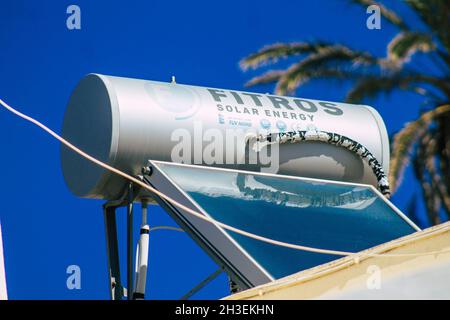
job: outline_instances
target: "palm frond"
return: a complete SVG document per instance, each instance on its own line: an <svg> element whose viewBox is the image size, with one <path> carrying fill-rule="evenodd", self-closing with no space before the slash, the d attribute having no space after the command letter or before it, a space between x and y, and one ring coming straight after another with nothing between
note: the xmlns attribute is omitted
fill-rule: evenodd
<svg viewBox="0 0 450 320"><path fill-rule="evenodd" d="M418 14L421 19L439 39L447 50L450 50L450 2L447 0L406 0L410 7Z"/></svg>
<svg viewBox="0 0 450 320"><path fill-rule="evenodd" d="M422 192L428 218L431 224L435 225L440 223L439 214L440 203L439 198L434 195L432 183L429 180L428 175L425 164L426 160L426 141L431 138L429 134L424 134L423 138L421 142L418 146L413 160L413 166L415 175L421 185Z"/></svg>
<svg viewBox="0 0 450 320"><path fill-rule="evenodd" d="M298 86L312 78L327 77L341 78L350 74L349 72L344 72L339 65L346 64L352 67L362 65L376 64L378 60L367 52L355 51L347 47L340 45L335 45L322 48L316 53L311 54L307 57L288 68L284 74L280 77L275 90L277 94L293 93Z"/></svg>
<svg viewBox="0 0 450 320"><path fill-rule="evenodd" d="M447 213L450 213L450 197L446 186L436 165L436 156L438 155L437 140L439 134L435 132L436 133L430 133L432 139L426 139L428 140L423 142L426 144L425 149L425 156L426 158L425 165L429 173L433 188L435 190L435 194L439 197Z"/></svg>
<svg viewBox="0 0 450 320"><path fill-rule="evenodd" d="M251 79L247 82L245 84L246 87L254 86L255 85L271 83L278 81L282 75L287 71L285 70L270 70L266 72L259 76L257 76Z"/></svg>
<svg viewBox="0 0 450 320"><path fill-rule="evenodd" d="M359 4L365 7L371 6L372 5L376 5L380 8L380 12L381 16L394 25L398 27L403 30L407 30L409 29L405 22L393 11L389 9L382 4L376 1L370 0L352 0L353 3Z"/></svg>
<svg viewBox="0 0 450 320"><path fill-rule="evenodd" d="M352 103L359 103L365 98L373 98L382 93L389 93L396 89L409 90L416 93L422 94L426 94L428 91L424 89L422 90L418 86L421 84L433 85L439 89L445 94L450 93L450 88L446 82L441 79L434 77L415 73L397 72L392 74L377 76L379 75L368 75L361 77L352 89L347 94L346 101Z"/></svg>
<svg viewBox="0 0 450 320"><path fill-rule="evenodd" d="M254 69L264 65L277 62L279 59L287 57L306 53L317 52L320 48L325 47L330 45L323 42L316 42L312 43L304 42L295 42L293 43L277 43L263 47L262 49L255 53L251 54L240 61L240 66L244 71L250 68Z"/></svg>
<svg viewBox="0 0 450 320"><path fill-rule="evenodd" d="M340 69L329 69L325 68L309 69L304 69L290 70L290 67L283 75L279 80L275 89L275 93L279 95L284 95L293 93L299 87L314 79L322 79L326 78L339 79L351 78L352 74Z"/></svg>
<svg viewBox="0 0 450 320"><path fill-rule="evenodd" d="M390 166L389 179L392 194L396 190L401 183L401 179L405 168L408 164L410 160L412 148L419 138L423 136L432 121L438 117L444 114L450 113L450 105L446 104L438 107L433 110L424 113L415 121L407 123L395 136L392 146L392 150Z"/></svg>
<svg viewBox="0 0 450 320"><path fill-rule="evenodd" d="M409 58L415 53L419 51L424 52L428 52L435 49L435 45L432 38L429 34L418 32L401 32L396 35L391 41L388 45L387 50L388 59L395 62L395 63L402 64L409 61Z"/></svg>
<svg viewBox="0 0 450 320"><path fill-rule="evenodd" d="M340 44L334 44L319 49L316 53L311 54L306 58L302 61L304 68L312 68L322 66L325 64L340 62L350 62L355 65L366 64L374 64L378 62L378 59L367 52L355 50Z"/></svg>
<svg viewBox="0 0 450 320"><path fill-rule="evenodd" d="M385 76L369 75L362 77L348 93L347 92L346 101L350 103L359 103L365 98L373 98L382 92L389 93L394 90L399 88L406 89L411 82L411 80L405 76L397 74L390 76Z"/></svg>
<svg viewBox="0 0 450 320"><path fill-rule="evenodd" d="M438 118L438 126L437 130L440 132L439 139L439 144L438 148L440 151L439 158L439 162L440 170L445 180L446 185L450 186L450 138L449 140L450 134L450 115L444 115Z"/></svg>

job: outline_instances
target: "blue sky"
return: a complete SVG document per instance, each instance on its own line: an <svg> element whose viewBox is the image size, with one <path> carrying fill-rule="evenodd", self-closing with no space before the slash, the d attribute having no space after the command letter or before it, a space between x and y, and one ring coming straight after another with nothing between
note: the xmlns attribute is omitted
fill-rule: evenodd
<svg viewBox="0 0 450 320"><path fill-rule="evenodd" d="M340 42L384 56L386 43L395 35L396 30L383 21L381 30L367 30L366 25L367 14L364 9L339 0L303 1L240 1L236 0L220 1L41 1L5 0L0 3L0 97L22 111L42 121L59 133L68 99L73 88L84 75L91 72L161 81L168 81L175 74L178 83L243 90L243 84L256 72L241 72L237 62L243 57L269 43L320 39ZM0 109L0 162L1 174L0 195L2 203L0 218L3 230L9 297L15 299L108 299L105 241L101 201L75 198L65 186L60 168L58 143L36 128ZM218 267L184 233L158 231L151 235L147 297L151 299L177 299ZM399 130L405 122L418 117L421 99L406 92L367 101L381 113L390 133ZM347 86L317 82L300 89L296 94L301 97L335 101L343 100ZM411 199L422 197L409 169L403 185L392 201L405 212ZM194 298L221 298L229 291L223 274ZM81 30L67 30L66 25L66 9L71 3L81 7ZM66 286L66 267L73 264L81 267L81 290L68 290ZM152 206L149 218L151 225L174 224L162 210ZM415 24L420 24L403 4L396 2L390 5ZM125 213L121 210L118 215L120 228L120 239L125 243ZM422 203L418 201L419 214L411 218L421 226L426 227ZM273 86L250 89L262 92L272 91Z"/></svg>

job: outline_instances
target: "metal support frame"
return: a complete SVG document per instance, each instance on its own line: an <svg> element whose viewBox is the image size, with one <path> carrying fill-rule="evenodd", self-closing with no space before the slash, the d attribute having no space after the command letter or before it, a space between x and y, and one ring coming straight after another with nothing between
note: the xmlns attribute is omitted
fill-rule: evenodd
<svg viewBox="0 0 450 320"><path fill-rule="evenodd" d="M116 218L116 214L115 216L117 206L108 206L106 203L103 207L104 213L104 220L106 231L106 236L107 252L108 262L109 284L110 296L111 300L121 300L124 295L124 289L121 282L120 274L119 255L117 233Z"/></svg>
<svg viewBox="0 0 450 320"><path fill-rule="evenodd" d="M128 300L132 299L133 281L133 275L134 271L133 266L133 202L135 199L135 193L134 186L131 182L128 186L126 191L121 198L113 201L109 201L103 205L104 219L106 234L107 253L108 261L109 287L111 300L122 300L125 295ZM127 285L128 289L125 289L121 281L120 270L120 264L117 231L116 214L117 208L127 206Z"/></svg>
<svg viewBox="0 0 450 320"><path fill-rule="evenodd" d="M228 275L228 279L230 291L231 294L235 294L244 290L245 289L241 289L237 283L229 276Z"/></svg>
<svg viewBox="0 0 450 320"><path fill-rule="evenodd" d="M181 300L187 300L203 288L213 280L219 276L224 270L221 268L218 269L203 280L188 292L179 299Z"/></svg>

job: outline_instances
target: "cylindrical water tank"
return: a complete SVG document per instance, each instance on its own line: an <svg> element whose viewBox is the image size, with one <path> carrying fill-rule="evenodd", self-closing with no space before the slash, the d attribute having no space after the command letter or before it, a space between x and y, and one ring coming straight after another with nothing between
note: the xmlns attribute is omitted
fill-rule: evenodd
<svg viewBox="0 0 450 320"><path fill-rule="evenodd" d="M225 156L232 141L226 141L227 131L245 134L250 131L268 133L312 129L337 133L358 141L374 154L387 174L389 162L389 142L385 126L379 114L372 108L368 106L236 91L125 78L93 74L84 77L73 92L68 105L63 124L63 137L100 160L133 175L139 174L148 160L182 161L200 164L210 162L198 157L197 142L201 140L200 155L214 139L221 135L226 139L222 142L216 140L214 146L222 146ZM304 142L280 145L278 173L292 175L371 184L377 186L377 181L370 167L357 156L348 150L321 142ZM113 199L120 197L126 184L124 179L86 160L63 146L61 150L62 171L69 189L78 196L90 198ZM181 150L189 138L194 146L191 150ZM234 167L223 158L223 166ZM222 166L220 161L213 165Z"/></svg>

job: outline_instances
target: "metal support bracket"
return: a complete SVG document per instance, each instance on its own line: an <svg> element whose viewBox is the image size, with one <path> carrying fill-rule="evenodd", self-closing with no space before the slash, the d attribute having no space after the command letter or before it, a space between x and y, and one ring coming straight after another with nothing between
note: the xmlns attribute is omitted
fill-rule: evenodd
<svg viewBox="0 0 450 320"><path fill-rule="evenodd" d="M106 231L106 238L107 250L108 264L109 284L110 296L111 300L121 300L124 295L124 289L121 282L120 274L119 255L117 234L116 217L116 206L109 206L108 207L106 203L103 207L104 213L104 220Z"/></svg>
<svg viewBox="0 0 450 320"><path fill-rule="evenodd" d="M110 296L111 300L122 300L125 296L129 299L132 299L133 274L133 218L133 202L137 193L135 192L133 184L130 183L126 191L120 199L106 202L103 206L104 220L106 232L106 237L108 264L109 284ZM127 284L128 290L122 285L120 273L120 264L117 233L116 212L117 208L127 206Z"/></svg>

